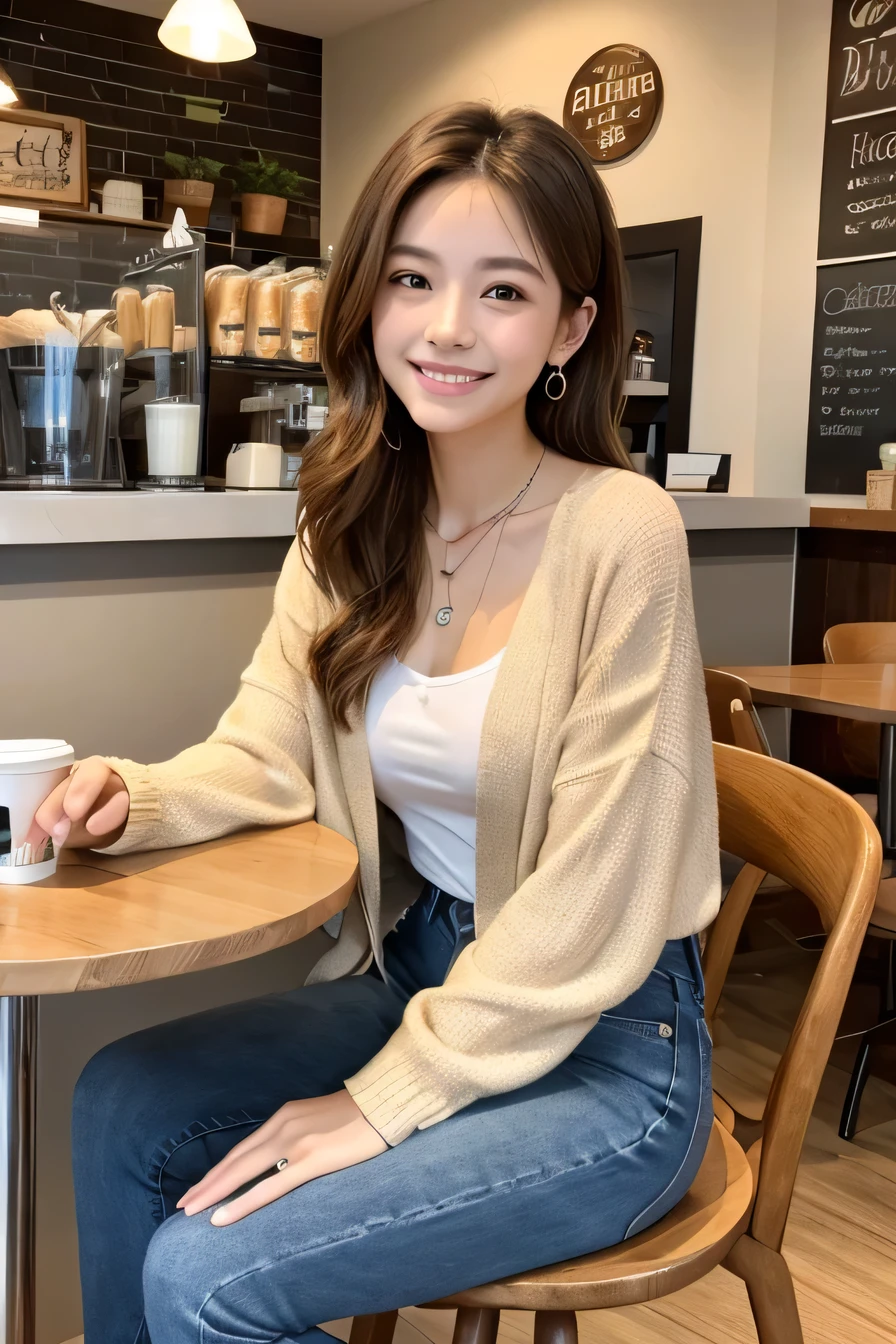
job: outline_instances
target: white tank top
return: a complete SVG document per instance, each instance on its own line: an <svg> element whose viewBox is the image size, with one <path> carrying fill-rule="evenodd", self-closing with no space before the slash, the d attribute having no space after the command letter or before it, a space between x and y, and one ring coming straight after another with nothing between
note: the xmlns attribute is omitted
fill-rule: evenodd
<svg viewBox="0 0 896 1344"><path fill-rule="evenodd" d="M365 713L365 723L375 796L397 814L404 826L411 863L420 874L450 894L474 902L475 896L476 779L482 724L488 698L504 649L482 664L463 672L435 677L424 676L392 656L377 671L369 689Z"/></svg>

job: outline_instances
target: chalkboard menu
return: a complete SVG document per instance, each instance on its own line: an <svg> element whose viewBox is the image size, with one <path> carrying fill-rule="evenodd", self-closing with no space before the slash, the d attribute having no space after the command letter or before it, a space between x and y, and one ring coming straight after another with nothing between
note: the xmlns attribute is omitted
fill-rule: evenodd
<svg viewBox="0 0 896 1344"><path fill-rule="evenodd" d="M896 257L818 267L809 417L806 487L808 492L865 494L865 471L879 468L878 445L896 440Z"/></svg>
<svg viewBox="0 0 896 1344"><path fill-rule="evenodd" d="M896 251L896 0L834 0L833 5L820 215L818 256L821 260L869 256Z"/></svg>

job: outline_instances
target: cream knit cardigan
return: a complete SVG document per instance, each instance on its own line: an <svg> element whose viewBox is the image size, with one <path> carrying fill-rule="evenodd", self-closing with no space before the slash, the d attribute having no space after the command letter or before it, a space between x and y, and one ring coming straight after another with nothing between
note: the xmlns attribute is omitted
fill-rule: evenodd
<svg viewBox="0 0 896 1344"><path fill-rule="evenodd" d="M486 708L478 763L475 933L441 986L421 990L407 1005L400 1025L383 1049L344 1084L370 1122L391 1146L481 1098L519 1088L547 1073L569 1055L605 1010L621 1002L646 979L667 940L702 931L717 913L720 897L716 800L707 707L693 612L686 538L676 505L659 487L632 472L608 469L580 475L555 508L539 563L518 614ZM374 797L362 709L353 711L350 731L336 730L305 669L309 639L333 614L293 542L275 589L273 613L233 701L208 739L157 765L104 757L124 778L131 797L127 830L106 852L115 854L202 842L253 825L285 825L313 818L357 844L360 876L335 941L308 976L308 984L361 972L422 887L407 858L400 821Z"/></svg>

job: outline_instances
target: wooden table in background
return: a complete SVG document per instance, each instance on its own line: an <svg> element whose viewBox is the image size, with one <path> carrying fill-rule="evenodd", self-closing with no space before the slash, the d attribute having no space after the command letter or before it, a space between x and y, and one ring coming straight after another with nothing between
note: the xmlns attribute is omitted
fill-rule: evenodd
<svg viewBox="0 0 896 1344"><path fill-rule="evenodd" d="M0 1182L6 1182L6 1201L0 1203L0 1272L6 1275L0 1314L0 1344L34 1344L35 1126L39 996L122 986L225 964L254 956L302 938L346 906L357 879L357 850L345 838L311 821L292 826L242 832L200 845L119 856L94 851L62 849L55 876L27 886L0 885L0 1165Z"/></svg>
<svg viewBox="0 0 896 1344"><path fill-rule="evenodd" d="M858 665L818 663L780 666L730 666L718 669L734 674L748 683L755 703L790 708L817 714L863 720L881 724L881 737L878 795L878 821L885 857L893 857L896 852L896 664L862 664Z"/></svg>

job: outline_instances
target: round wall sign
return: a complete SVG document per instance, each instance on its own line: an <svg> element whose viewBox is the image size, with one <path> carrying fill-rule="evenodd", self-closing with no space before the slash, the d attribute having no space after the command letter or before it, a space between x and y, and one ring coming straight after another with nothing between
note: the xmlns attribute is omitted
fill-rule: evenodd
<svg viewBox="0 0 896 1344"><path fill-rule="evenodd" d="M663 87L659 70L655 62L643 49L624 44L615 44L599 50L582 65L569 85L563 109L563 126L577 138L595 162L617 162L629 156L643 144L658 121L662 109Z"/></svg>

